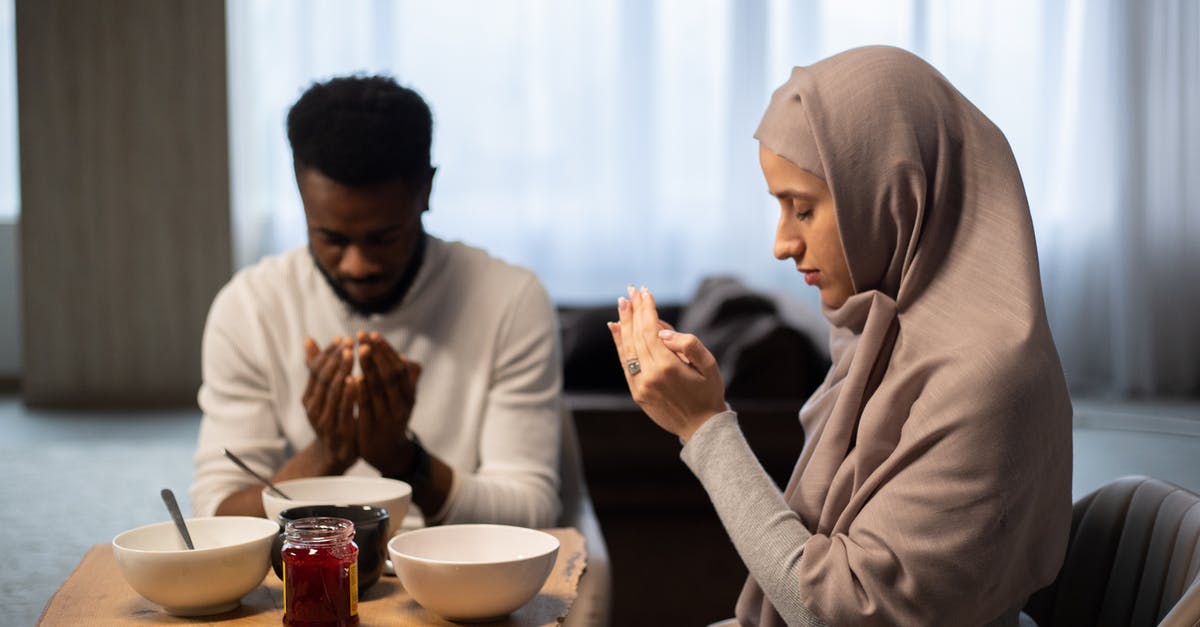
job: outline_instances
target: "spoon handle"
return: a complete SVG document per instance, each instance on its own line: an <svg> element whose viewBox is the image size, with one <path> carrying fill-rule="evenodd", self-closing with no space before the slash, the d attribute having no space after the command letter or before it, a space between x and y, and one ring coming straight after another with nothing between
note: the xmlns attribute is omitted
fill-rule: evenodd
<svg viewBox="0 0 1200 627"><path fill-rule="evenodd" d="M161 492L162 499L166 505L177 528L182 536L186 546L190 550L195 548L174 495L170 489L164 488Z"/></svg>
<svg viewBox="0 0 1200 627"><path fill-rule="evenodd" d="M227 449L223 449L224 455L243 470L258 480L284 499L291 500L289 496L276 487L273 483L250 468L237 456Z"/></svg>

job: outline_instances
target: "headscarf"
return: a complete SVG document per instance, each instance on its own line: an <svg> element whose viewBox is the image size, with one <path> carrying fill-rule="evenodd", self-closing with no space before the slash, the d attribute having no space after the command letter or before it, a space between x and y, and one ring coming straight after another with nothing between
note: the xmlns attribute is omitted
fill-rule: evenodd
<svg viewBox="0 0 1200 627"><path fill-rule="evenodd" d="M1064 557L1071 516L1071 408L1062 370L1046 321L1030 213L1015 158L1002 132L930 65L908 52L887 46L854 49L795 70L775 93L755 135L766 148L812 172L814 158L836 204L839 230L855 293L840 308L823 308L831 324L831 370L799 414L808 439L783 497L814 535L803 546L796 584L808 609L833 625L982 625L1020 606L1029 594L1053 581ZM784 624L752 577L739 598L737 615L743 624Z"/></svg>

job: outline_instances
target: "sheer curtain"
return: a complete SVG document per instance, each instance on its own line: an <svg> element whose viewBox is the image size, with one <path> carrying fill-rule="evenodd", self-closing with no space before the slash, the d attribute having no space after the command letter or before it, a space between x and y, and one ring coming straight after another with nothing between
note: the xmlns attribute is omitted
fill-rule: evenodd
<svg viewBox="0 0 1200 627"><path fill-rule="evenodd" d="M0 223L14 222L19 213L19 185L16 77L14 8L15 0L0 0Z"/></svg>
<svg viewBox="0 0 1200 627"><path fill-rule="evenodd" d="M434 234L483 246L498 256L536 270L559 302L608 302L629 282L652 286L662 299L686 299L703 275L725 272L816 305L815 294L803 288L791 268L770 256L775 214L758 172L753 130L773 88L786 79L789 69L853 46L880 43L903 46L931 61L1006 132L1025 175L1038 232L1049 312L1073 387L1125 395L1200 393L1197 280L1197 190L1184 173L1197 171L1197 8L1186 0L1130 4L1116 0L1073 0L1064 3L955 1L601 0L565 3L542 0L475 1L229 1L230 108L237 265L304 241L303 215L294 186L283 125L287 107L311 81L349 72L386 72L425 95L435 116L434 159L439 168L427 227Z"/></svg>
<svg viewBox="0 0 1200 627"><path fill-rule="evenodd" d="M1058 34L1047 84L1058 86L1039 134L1045 170L1037 173L1038 193L1032 194L1048 308L1055 336L1072 384L1078 389L1119 395L1200 394L1200 230L1200 4L1186 0L1159 0L1134 4L1117 0L1073 0L1051 16L1051 30Z"/></svg>

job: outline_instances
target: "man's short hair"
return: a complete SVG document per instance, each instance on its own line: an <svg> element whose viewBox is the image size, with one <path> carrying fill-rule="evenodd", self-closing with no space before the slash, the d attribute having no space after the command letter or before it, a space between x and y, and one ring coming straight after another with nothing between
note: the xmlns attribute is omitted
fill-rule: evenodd
<svg viewBox="0 0 1200 627"><path fill-rule="evenodd" d="M420 95L385 76L346 76L312 84L292 106L287 117L287 132L296 168L313 167L331 179L348 186L364 186L399 179L412 183L424 183L431 170L430 154L432 126L430 109Z"/></svg>

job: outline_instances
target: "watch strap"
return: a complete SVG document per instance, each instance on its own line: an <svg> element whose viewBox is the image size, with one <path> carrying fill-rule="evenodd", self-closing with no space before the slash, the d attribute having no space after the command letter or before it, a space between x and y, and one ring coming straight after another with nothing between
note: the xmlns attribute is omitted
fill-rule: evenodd
<svg viewBox="0 0 1200 627"><path fill-rule="evenodd" d="M431 468L430 456L419 440L415 433L409 432L409 440L412 447L413 457L409 468L406 472L392 478L407 482L411 485L415 483L419 483L424 484L430 482Z"/></svg>

